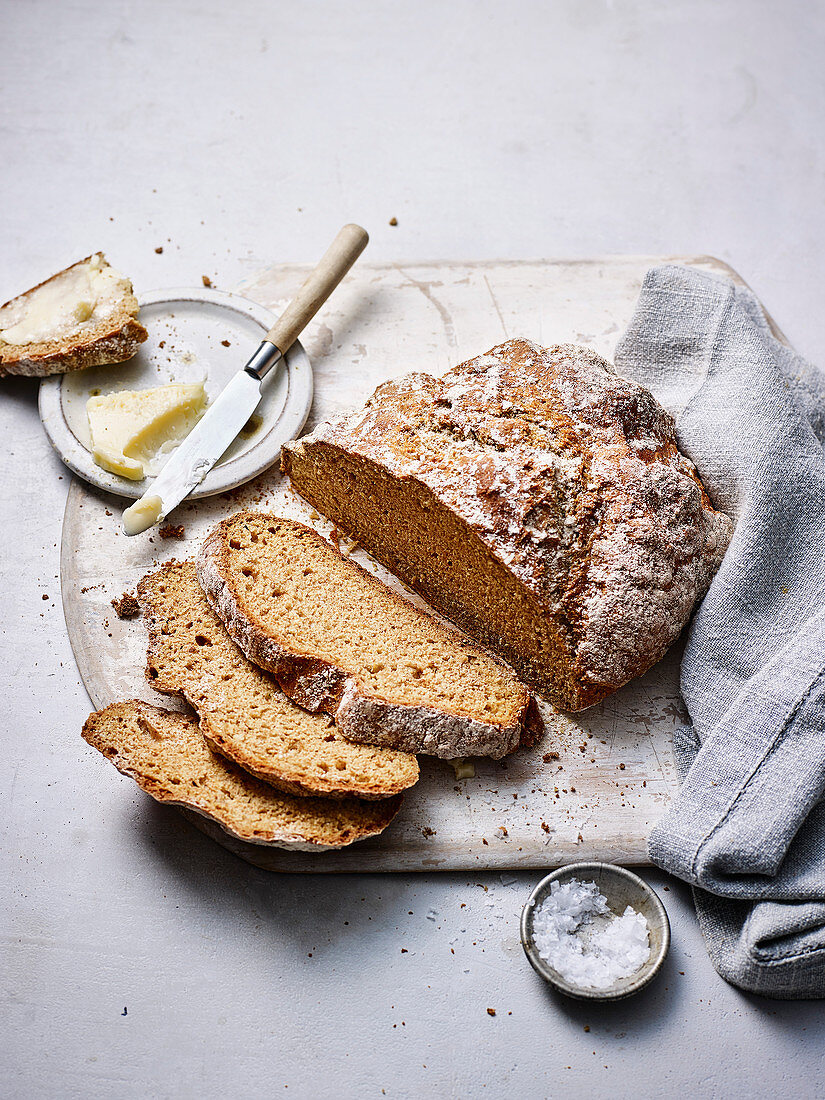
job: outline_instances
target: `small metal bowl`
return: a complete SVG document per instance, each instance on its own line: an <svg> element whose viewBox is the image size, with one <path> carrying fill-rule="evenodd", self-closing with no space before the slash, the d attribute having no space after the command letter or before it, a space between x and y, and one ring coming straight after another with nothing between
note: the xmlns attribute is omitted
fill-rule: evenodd
<svg viewBox="0 0 825 1100"><path fill-rule="evenodd" d="M657 974L669 949L670 929L667 913L659 897L640 877L617 865L600 862L580 862L563 867L546 876L533 890L523 909L521 919L521 941L529 962L539 975L560 992L577 999L608 1001L623 999L643 989ZM629 904L645 917L649 928L650 956L640 969L630 976L618 979L612 986L600 990L571 984L540 956L534 941L533 921L535 910L549 893L552 881L564 883L574 878L586 882L594 881L605 898L609 908L615 915L621 916Z"/></svg>

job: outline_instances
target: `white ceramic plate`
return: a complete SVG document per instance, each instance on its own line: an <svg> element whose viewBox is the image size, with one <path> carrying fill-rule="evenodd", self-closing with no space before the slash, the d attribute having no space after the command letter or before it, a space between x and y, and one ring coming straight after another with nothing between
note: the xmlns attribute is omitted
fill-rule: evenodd
<svg viewBox="0 0 825 1100"><path fill-rule="evenodd" d="M174 382L183 383L204 380L210 403L244 364L277 319L267 309L239 295L201 288L156 291L140 296L140 320L150 334L133 358L125 362L44 378L39 389L39 410L45 431L58 454L74 473L99 488L129 498L140 498L152 479L132 481L101 469L93 462L85 404L90 396L128 389L142 389ZM191 499L214 495L249 481L277 461L283 443L298 436L308 415L313 395L312 367L303 346L296 341L282 364L264 380L261 401L247 431L243 431L197 489L190 494Z"/></svg>

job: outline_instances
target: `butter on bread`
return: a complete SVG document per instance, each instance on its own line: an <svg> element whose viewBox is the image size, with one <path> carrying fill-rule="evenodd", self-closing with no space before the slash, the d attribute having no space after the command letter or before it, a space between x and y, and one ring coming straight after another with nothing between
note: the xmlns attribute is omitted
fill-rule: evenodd
<svg viewBox="0 0 825 1100"><path fill-rule="evenodd" d="M131 358L149 334L137 319L138 305L130 280L110 266L102 252L98 252L72 265L22 294L0 306L0 376L15 375L39 377L123 361Z"/></svg>
<svg viewBox="0 0 825 1100"><path fill-rule="evenodd" d="M208 749L194 718L134 700L113 704L89 716L83 728L83 738L106 757L123 774L133 778L141 788L159 802L183 807L216 822L231 836L250 843L310 851L336 849L381 832L400 809L401 797L368 802L355 799L298 798L278 791Z"/></svg>

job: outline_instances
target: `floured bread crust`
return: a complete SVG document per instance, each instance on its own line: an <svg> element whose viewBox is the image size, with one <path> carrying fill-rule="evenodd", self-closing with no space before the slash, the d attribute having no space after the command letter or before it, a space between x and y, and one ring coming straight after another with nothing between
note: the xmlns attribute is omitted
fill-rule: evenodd
<svg viewBox="0 0 825 1100"><path fill-rule="evenodd" d="M380 386L363 409L320 426L309 437L284 446L281 465L300 494L442 612L511 663L523 679L563 710L578 710L594 704L659 660L681 631L719 566L732 533L732 521L713 507L691 462L677 450L674 420L645 389L616 375L612 366L590 349L569 344L545 348L520 339L507 342L437 378L415 373Z"/></svg>

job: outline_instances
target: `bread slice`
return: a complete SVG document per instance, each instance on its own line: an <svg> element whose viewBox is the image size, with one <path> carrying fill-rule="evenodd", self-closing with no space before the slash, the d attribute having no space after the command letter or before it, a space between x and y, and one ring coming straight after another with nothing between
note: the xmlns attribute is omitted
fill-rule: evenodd
<svg viewBox="0 0 825 1100"><path fill-rule="evenodd" d="M197 581L194 563L172 562L140 581L136 592L149 626L148 680L157 691L183 696L199 714L202 734L211 748L226 756L257 777L291 794L375 799L391 797L417 782L419 771L415 757L395 750L357 744L345 739L326 715L311 714L291 703L270 676L247 661L212 610Z"/></svg>
<svg viewBox="0 0 825 1100"><path fill-rule="evenodd" d="M0 375L43 376L128 360L147 337L147 331L137 320L138 304L130 281L110 266L102 253L96 253L72 265L0 307Z"/></svg>
<svg viewBox="0 0 825 1100"><path fill-rule="evenodd" d="M280 792L253 777L208 748L193 718L133 700L112 705L89 716L84 726L82 737L111 761L120 772L134 779L142 789L160 802L184 807L216 822L230 835L246 842L310 851L336 849L377 834L386 828L401 806L401 796L375 801L298 798Z"/></svg>
<svg viewBox="0 0 825 1100"><path fill-rule="evenodd" d="M252 662L272 672L286 694L301 706L333 715L340 732L353 740L448 758L485 755L498 759L516 748L523 739L531 741L542 727L535 702L510 669L457 632L410 604L303 524L264 513L240 512L222 521L205 539L198 560L198 579L210 603L234 640Z"/></svg>
<svg viewBox="0 0 825 1100"><path fill-rule="evenodd" d="M718 568L734 527L729 518L714 509L691 462L678 449L674 421L646 389L616 375L613 367L589 348L565 344L543 349L527 340L513 339L437 378L419 372L381 385L364 408L317 427L310 436L284 445L281 466L298 492L437 609L511 664L522 679L564 711L592 706L658 661L678 636Z"/></svg>

